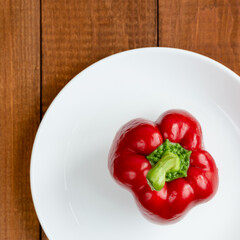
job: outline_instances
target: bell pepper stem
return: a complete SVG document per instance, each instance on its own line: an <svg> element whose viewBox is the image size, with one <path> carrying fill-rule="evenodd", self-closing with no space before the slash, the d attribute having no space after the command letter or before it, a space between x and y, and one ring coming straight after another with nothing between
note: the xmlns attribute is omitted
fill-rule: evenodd
<svg viewBox="0 0 240 240"><path fill-rule="evenodd" d="M166 151L160 160L151 168L147 174L147 179L150 186L152 190L160 191L164 186L165 184L166 178L165 180L166 174L167 173L173 171L178 171L180 168L180 158L175 154L169 151Z"/></svg>

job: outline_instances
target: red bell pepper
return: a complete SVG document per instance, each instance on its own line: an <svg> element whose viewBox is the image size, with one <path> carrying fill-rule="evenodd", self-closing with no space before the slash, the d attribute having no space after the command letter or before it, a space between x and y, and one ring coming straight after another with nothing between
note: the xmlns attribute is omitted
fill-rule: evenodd
<svg viewBox="0 0 240 240"><path fill-rule="evenodd" d="M203 149L202 137L202 133L200 125L196 119L186 111L178 110L170 110L159 117L156 122L140 119L133 120L124 125L117 133L109 153L109 168L112 175L117 181L117 182L131 190L142 213L150 219L158 223L165 223L179 219L192 207L198 203L206 201L212 198L217 191L218 183L218 170L212 157L207 151Z"/></svg>

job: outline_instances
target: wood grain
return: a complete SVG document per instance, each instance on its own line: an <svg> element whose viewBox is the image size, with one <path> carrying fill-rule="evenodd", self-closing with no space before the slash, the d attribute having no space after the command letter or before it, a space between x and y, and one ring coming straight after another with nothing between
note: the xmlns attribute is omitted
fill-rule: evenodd
<svg viewBox="0 0 240 240"><path fill-rule="evenodd" d="M230 68L240 74L240 0L159 0L159 44L160 46L181 48L201 53L222 63Z"/></svg>
<svg viewBox="0 0 240 240"><path fill-rule="evenodd" d="M42 0L42 48L43 52L42 59L42 108L44 113L53 99L66 83L72 79L75 75L88 66L98 60L114 53L134 48L152 46L157 46L157 29L156 0L91 0L87 1L83 0L71 0L67 1L63 0L55 1ZM43 233L42 239L46 239Z"/></svg>
<svg viewBox="0 0 240 240"><path fill-rule="evenodd" d="M31 0L19 0L11 1L5 0L0 2L0 103L0 179L1 183L0 190L0 240L35 240L39 239L39 224L33 206L30 192L29 171L31 150L33 141L40 119L40 113L39 109L40 103L40 65L39 61L40 57L40 11L39 1Z"/></svg>

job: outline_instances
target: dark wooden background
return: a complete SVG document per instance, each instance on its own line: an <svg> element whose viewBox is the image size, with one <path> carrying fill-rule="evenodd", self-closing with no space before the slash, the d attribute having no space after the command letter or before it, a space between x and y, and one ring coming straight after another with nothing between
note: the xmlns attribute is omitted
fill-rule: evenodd
<svg viewBox="0 0 240 240"><path fill-rule="evenodd" d="M0 0L0 128L0 240L47 240L41 229L35 213L31 197L29 174L31 147L39 124L44 113L53 99L69 80L82 70L94 62L111 54L125 50L142 47L156 46L173 47L191 50L208 56L224 64L240 75L240 0Z"/></svg>

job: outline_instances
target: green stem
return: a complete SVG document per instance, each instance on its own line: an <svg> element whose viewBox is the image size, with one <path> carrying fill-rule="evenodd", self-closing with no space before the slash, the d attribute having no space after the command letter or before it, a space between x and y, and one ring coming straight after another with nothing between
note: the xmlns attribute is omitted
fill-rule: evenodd
<svg viewBox="0 0 240 240"><path fill-rule="evenodd" d="M163 155L161 159L156 163L152 169L150 169L147 175L147 178L148 182L152 189L153 190L159 191L164 187L166 179L166 174L170 172L178 171L180 168L180 158L175 154L169 151L166 151Z"/></svg>

